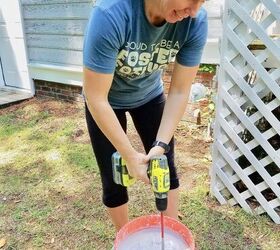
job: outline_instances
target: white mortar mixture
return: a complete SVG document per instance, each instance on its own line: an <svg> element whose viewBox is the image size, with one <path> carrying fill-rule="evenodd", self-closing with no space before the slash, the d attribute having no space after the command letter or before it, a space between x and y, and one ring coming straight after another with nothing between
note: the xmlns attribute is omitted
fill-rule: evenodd
<svg viewBox="0 0 280 250"><path fill-rule="evenodd" d="M159 227L149 227L151 228L146 228L138 231L128 236L117 246L117 250L162 250L162 241L160 229ZM187 244L182 237L169 229L165 227L164 234L164 250L190 250Z"/></svg>

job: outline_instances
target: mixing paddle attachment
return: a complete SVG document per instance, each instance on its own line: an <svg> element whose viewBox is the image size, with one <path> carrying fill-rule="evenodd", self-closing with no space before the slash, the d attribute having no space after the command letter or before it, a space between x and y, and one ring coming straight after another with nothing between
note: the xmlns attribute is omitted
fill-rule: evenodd
<svg viewBox="0 0 280 250"><path fill-rule="evenodd" d="M161 231L162 245L161 249L164 250L164 219L163 212L159 213L161 214Z"/></svg>

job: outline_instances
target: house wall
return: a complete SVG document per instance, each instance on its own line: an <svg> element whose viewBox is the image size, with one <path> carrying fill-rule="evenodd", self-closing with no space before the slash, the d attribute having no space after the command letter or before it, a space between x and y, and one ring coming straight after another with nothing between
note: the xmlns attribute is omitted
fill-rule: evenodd
<svg viewBox="0 0 280 250"><path fill-rule="evenodd" d="M90 0L22 0L23 17L28 48L29 60L30 63L36 63L62 65L73 67L82 65L82 54L83 36L90 12L92 3L92 1Z"/></svg>

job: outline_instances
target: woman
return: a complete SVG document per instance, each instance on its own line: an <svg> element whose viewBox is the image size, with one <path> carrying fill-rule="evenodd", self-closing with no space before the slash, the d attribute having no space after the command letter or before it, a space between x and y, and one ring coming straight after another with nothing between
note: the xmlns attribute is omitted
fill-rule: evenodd
<svg viewBox="0 0 280 250"><path fill-rule="evenodd" d="M130 175L149 184L147 176L147 163L152 156L166 154L170 170L170 190L168 194L168 205L165 215L176 218L178 213L178 191L179 183L174 162L174 145L173 134L185 110L192 81L196 74L207 35L207 15L204 9L200 8L204 1L194 0L102 0L97 2L92 12L85 37L84 46L84 92L86 100L86 116L88 128L94 152L100 171L103 189L103 200L117 231L128 222L128 197L126 188L113 182L111 162L111 156L117 150L125 160ZM145 148L146 154L138 152L131 144L126 134L126 119L125 112L129 112ZM170 62L176 59L169 92L165 101L161 77L161 71Z"/></svg>

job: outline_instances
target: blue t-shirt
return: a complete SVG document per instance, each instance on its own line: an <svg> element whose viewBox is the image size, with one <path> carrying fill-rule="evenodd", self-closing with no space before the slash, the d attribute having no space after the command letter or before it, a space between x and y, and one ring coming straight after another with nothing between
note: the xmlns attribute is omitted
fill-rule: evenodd
<svg viewBox="0 0 280 250"><path fill-rule="evenodd" d="M195 18L188 17L174 24L166 23L159 27L153 26L148 20L145 14L144 5L144 0L99 0L93 8L85 36L83 55L83 60L84 66L96 72L103 73L114 73L113 81L108 95L108 99L113 108L134 108L146 103L163 92L163 86L161 78L161 73L163 68L176 58L178 63L185 66L195 66L199 64L204 46L207 38L207 13L202 7Z"/></svg>

